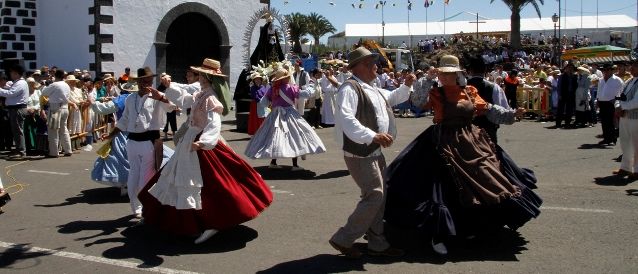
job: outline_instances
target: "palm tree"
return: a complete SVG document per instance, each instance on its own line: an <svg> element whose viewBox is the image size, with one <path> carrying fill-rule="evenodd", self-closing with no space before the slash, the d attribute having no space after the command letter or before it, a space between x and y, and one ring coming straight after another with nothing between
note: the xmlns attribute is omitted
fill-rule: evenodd
<svg viewBox="0 0 638 274"><path fill-rule="evenodd" d="M328 33L334 33L336 30L329 20L323 16L313 12L307 18L308 28L308 32L314 39L314 45L318 50L319 43L319 39L323 36Z"/></svg>
<svg viewBox="0 0 638 274"><path fill-rule="evenodd" d="M535 9L540 19L541 15L539 4L544 5L544 0L502 0L511 11L511 32L510 43L512 48L517 49L521 48L520 27L520 12L526 5L531 4ZM496 0L491 0L491 4Z"/></svg>
<svg viewBox="0 0 638 274"><path fill-rule="evenodd" d="M292 43L294 43L293 48L293 52L298 53L302 53L301 42L301 38L308 34L308 29L307 16L300 13L293 13L291 14L285 15L285 19L288 23L288 28Z"/></svg>

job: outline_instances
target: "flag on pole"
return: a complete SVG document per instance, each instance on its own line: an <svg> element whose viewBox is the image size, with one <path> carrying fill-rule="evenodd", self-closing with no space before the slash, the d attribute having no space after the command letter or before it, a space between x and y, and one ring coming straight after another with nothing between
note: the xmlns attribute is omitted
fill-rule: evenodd
<svg viewBox="0 0 638 274"><path fill-rule="evenodd" d="M411 10L412 8L412 4L411 0L408 0L408 10Z"/></svg>
<svg viewBox="0 0 638 274"><path fill-rule="evenodd" d="M444 4L447 4L445 5L449 4L450 0L444 0Z"/></svg>
<svg viewBox="0 0 638 274"><path fill-rule="evenodd" d="M432 0L425 0L424 7L427 8L432 5L434 1Z"/></svg>

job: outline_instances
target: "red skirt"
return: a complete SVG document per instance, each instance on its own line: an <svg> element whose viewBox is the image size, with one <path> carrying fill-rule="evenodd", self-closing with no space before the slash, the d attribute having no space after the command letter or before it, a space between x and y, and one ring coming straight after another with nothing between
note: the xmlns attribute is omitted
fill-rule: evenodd
<svg viewBox="0 0 638 274"><path fill-rule="evenodd" d="M163 205L147 191L157 182L161 172L157 172L137 196L143 205L143 215L145 224L153 225L164 231L179 235L197 235L208 229L224 230L255 218L267 207L271 204L273 198L269 187L255 170L226 145L220 141L213 150L198 150L198 155L203 183L201 191L202 210L189 209L179 210L169 205Z"/></svg>
<svg viewBox="0 0 638 274"><path fill-rule="evenodd" d="M250 105L250 109L248 121L248 126L247 133L250 135L254 135L255 133L259 128L263 122L265 118L259 118L257 114L257 103L253 100Z"/></svg>

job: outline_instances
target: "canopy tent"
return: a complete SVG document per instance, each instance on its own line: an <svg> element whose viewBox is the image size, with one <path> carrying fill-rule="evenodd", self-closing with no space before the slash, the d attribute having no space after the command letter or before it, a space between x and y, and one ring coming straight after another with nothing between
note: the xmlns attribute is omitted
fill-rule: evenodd
<svg viewBox="0 0 638 274"><path fill-rule="evenodd" d="M625 48L607 45L602 46L585 47L566 51L561 57L562 60L570 60L575 58L580 60L581 62L590 63L600 63L618 61L627 61L631 60L630 54L632 50Z"/></svg>

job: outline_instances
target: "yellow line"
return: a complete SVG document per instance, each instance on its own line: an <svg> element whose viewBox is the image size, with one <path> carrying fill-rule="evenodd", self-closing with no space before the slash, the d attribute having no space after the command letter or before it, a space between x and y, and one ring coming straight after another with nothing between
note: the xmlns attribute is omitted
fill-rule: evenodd
<svg viewBox="0 0 638 274"><path fill-rule="evenodd" d="M22 191L28 184L19 183L17 179L10 174L11 172L11 168L29 162L28 159L27 161L23 161L9 166L5 167L6 172L5 173L8 178L13 182L13 185L12 185L5 187L5 189L9 189L18 187L20 189L19 190L8 194L13 195Z"/></svg>

